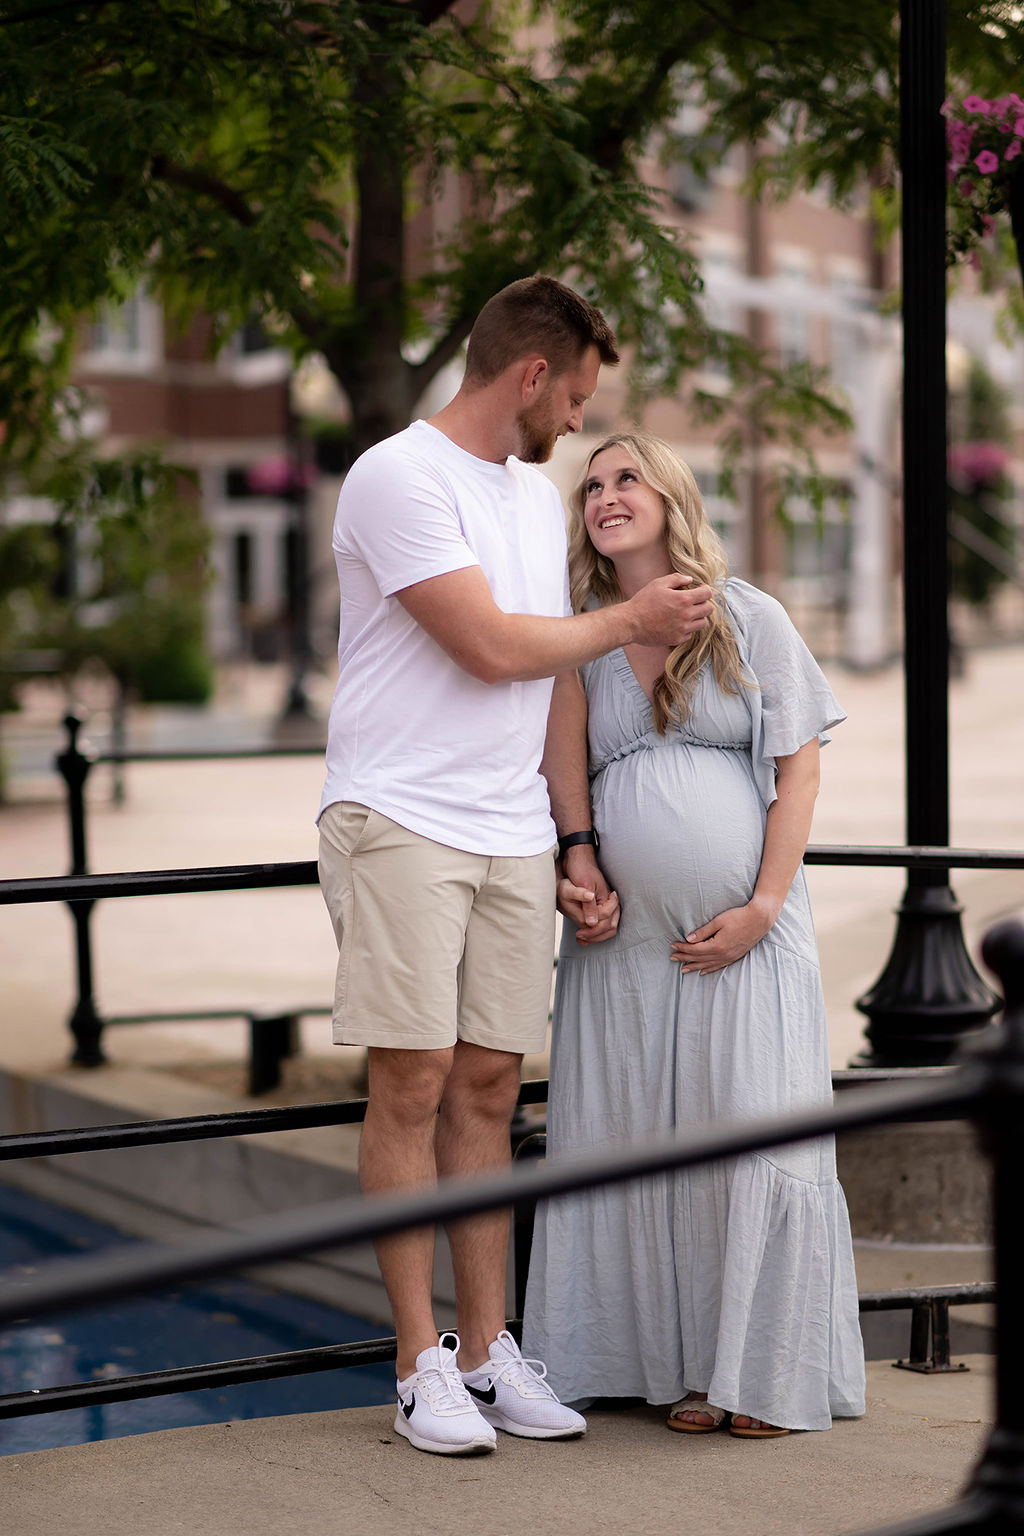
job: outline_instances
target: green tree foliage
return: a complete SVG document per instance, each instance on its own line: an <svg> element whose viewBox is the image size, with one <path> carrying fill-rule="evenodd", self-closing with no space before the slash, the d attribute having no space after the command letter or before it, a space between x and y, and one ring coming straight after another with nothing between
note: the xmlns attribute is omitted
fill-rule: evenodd
<svg viewBox="0 0 1024 1536"><path fill-rule="evenodd" d="M139 449L121 456L100 456L91 442L65 422L65 430L38 453L6 466L0 490L17 491L17 497L0 495L0 645L5 655L23 653L23 665L0 676L0 707L15 707L18 680L40 655L62 676L71 677L87 661L101 661L124 691L143 699L202 702L210 695L212 676L205 652L202 596L207 538L193 487L181 471L164 463L157 450Z"/></svg>
<svg viewBox="0 0 1024 1536"><path fill-rule="evenodd" d="M556 0L534 6L471 0L152 0L16 1L0 6L0 121L4 295L0 310L0 345L11 359L0 402L11 436L34 428L32 337L43 311L63 344L77 315L145 271L163 302L183 313L201 305L232 327L255 309L296 348L325 355L352 403L356 449L406 422L422 389L458 350L481 303L503 283L538 269L565 272L606 306L635 353L641 390L670 390L709 349L725 353L733 372L733 407L782 405L781 420L831 417L807 370L784 376L760 364L743 342L710 333L698 305L699 281L685 241L665 233L643 167L653 151L703 162L737 140L769 139L760 178L779 189L829 178L840 196L864 173L889 166L896 133L894 5L744 0L720 9L703 1ZM957 65L982 90L1008 69L1021 40L1020 13L1000 0L951 0L950 29ZM444 227L424 261L410 258L409 228L463 174L462 216ZM704 103L713 136L675 133L673 115L682 96Z"/></svg>
<svg viewBox="0 0 1024 1536"><path fill-rule="evenodd" d="M808 6L795 0L740 0L719 8L705 0L535 0L328 0L14 0L0 9L0 249L5 285L0 305L0 408L10 443L39 437L38 316L47 315L54 366L64 364L80 313L145 276L164 305L183 316L200 307L220 317L225 334L254 311L297 352L323 353L350 399L356 451L406 423L422 390L459 349L482 302L502 284L538 269L564 273L607 308L633 353L639 394L673 390L709 351L727 359L733 390L697 402L709 415L757 420L799 446L812 420L835 428L844 419L809 368L775 369L739 337L713 333L700 310L698 273L684 235L665 230L647 167L657 155L705 167L738 140L769 145L756 174L766 190L825 182L841 198L867 173L890 175L896 138L896 5L881 0ZM954 69L978 90L1000 89L1019 57L1024 23L1008 0L950 0L949 23ZM705 108L705 131L677 131L681 101ZM429 234L429 213L442 198L461 207Z"/></svg>

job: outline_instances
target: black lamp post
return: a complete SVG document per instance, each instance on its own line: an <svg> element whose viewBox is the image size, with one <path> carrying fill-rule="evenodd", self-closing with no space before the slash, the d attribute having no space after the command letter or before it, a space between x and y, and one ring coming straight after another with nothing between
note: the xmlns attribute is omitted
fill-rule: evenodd
<svg viewBox="0 0 1024 1536"><path fill-rule="evenodd" d="M948 700L949 671L947 501L945 221L946 197L944 118L946 43L945 0L901 0L900 81L902 215L903 397L903 551L907 844L941 846L949 843ZM1000 1004L974 967L965 949L958 906L945 871L909 870L892 951L880 978L856 1006L868 1016L867 1049L854 1059L854 1066L925 1066L946 1064L966 1037L988 1021Z"/></svg>

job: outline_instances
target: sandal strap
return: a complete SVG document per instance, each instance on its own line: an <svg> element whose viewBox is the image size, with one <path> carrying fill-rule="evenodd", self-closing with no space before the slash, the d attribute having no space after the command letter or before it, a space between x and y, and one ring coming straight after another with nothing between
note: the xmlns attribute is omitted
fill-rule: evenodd
<svg viewBox="0 0 1024 1536"><path fill-rule="evenodd" d="M702 1413L708 1416L712 1420L714 1427L720 1426L726 1415L726 1410L710 1403L705 1399L691 1393L671 1408L669 1418L679 1417L686 1412Z"/></svg>

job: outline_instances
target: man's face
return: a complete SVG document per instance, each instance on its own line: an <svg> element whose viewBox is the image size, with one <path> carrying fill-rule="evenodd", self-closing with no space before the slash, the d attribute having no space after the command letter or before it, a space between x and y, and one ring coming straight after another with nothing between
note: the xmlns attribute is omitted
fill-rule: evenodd
<svg viewBox="0 0 1024 1536"><path fill-rule="evenodd" d="M520 441L517 456L526 463L544 463L551 458L557 438L569 432L577 432L582 428L584 406L596 390L600 365L600 356L596 346L591 345L577 364L559 375L547 376L543 389L536 400L520 412L517 421Z"/></svg>

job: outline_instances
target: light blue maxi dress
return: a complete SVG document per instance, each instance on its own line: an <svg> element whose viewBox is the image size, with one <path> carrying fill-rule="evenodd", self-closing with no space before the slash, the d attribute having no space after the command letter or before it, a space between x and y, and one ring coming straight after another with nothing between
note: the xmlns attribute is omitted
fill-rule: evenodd
<svg viewBox="0 0 1024 1536"><path fill-rule="evenodd" d="M826 681L779 603L746 583L731 578L722 591L747 673L759 686L730 697L705 667L685 726L657 735L648 701L620 649L583 668L588 701L591 791L604 871L623 904L618 935L590 949L578 945L566 923L557 974L548 1119L548 1158L558 1159L728 1118L758 1117L831 1102L829 1054L816 942L802 868L770 933L739 961L714 975L683 974L669 956L670 941L750 898L759 868L767 807L775 797L773 763L845 718ZM639 1397L661 1405L702 1390L720 1407L793 1429L826 1429L834 1416L864 1412L864 1368L849 1222L831 1138L550 1202L538 1210L524 1321L524 1354L546 1361L552 1386L565 1402L598 1397Z"/></svg>

